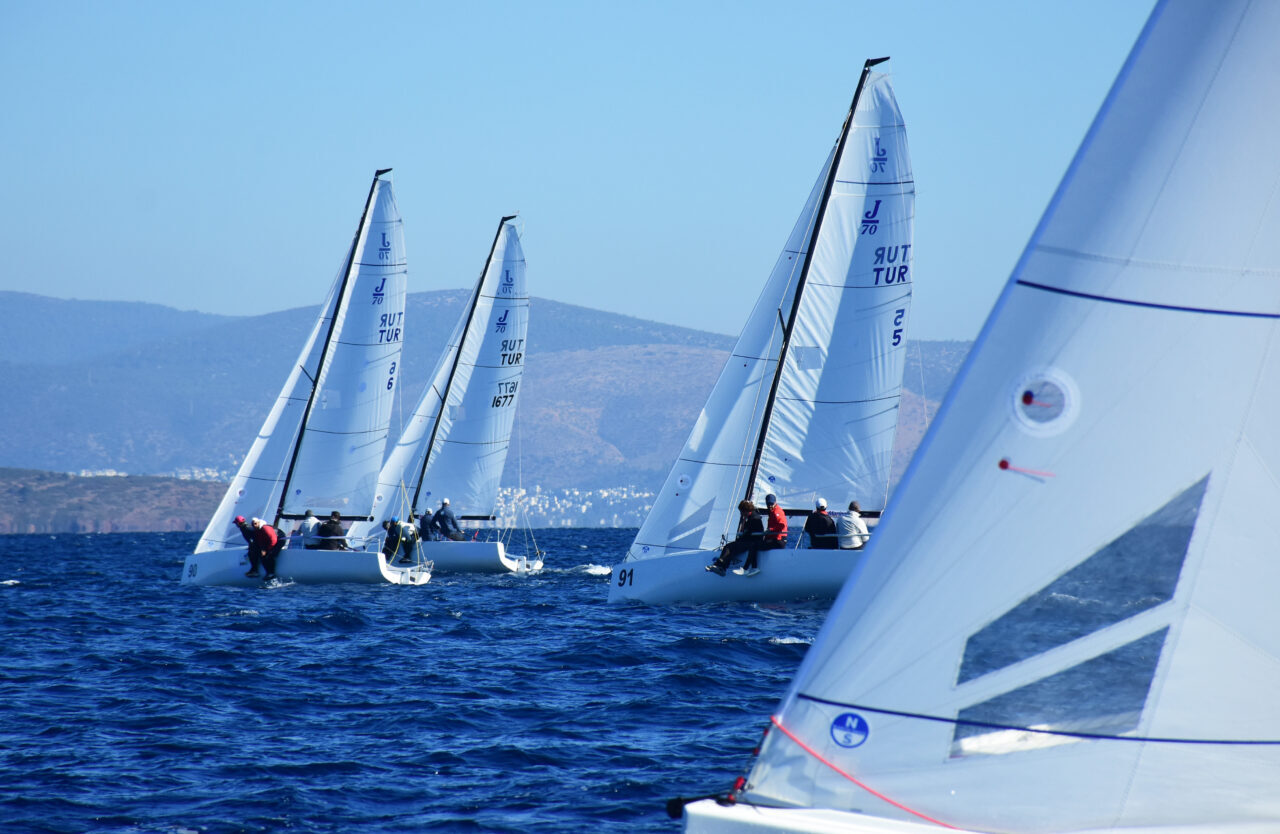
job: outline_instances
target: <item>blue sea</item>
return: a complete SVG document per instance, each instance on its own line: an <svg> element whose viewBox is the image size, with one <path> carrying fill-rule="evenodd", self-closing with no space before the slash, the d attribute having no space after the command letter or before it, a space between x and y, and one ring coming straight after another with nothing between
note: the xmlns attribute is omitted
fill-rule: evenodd
<svg viewBox="0 0 1280 834"><path fill-rule="evenodd" d="M181 563L198 539L196 533L0 536L0 830L45 832L400 831L481 832L672 832L681 826L664 813L667 798L725 792L740 773L826 614L826 604L657 607L605 604L609 569L623 554L635 530L535 530L548 568L536 576L437 575L427 587L287 585L254 590L179 585Z"/></svg>

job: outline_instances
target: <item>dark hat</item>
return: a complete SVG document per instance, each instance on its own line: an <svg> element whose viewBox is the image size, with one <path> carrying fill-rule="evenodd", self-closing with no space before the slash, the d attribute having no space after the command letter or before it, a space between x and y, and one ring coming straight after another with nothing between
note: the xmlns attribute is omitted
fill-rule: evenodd
<svg viewBox="0 0 1280 834"><path fill-rule="evenodd" d="M776 504L776 496L773 494L767 494L765 498L766 505L771 506Z"/></svg>
<svg viewBox="0 0 1280 834"><path fill-rule="evenodd" d="M340 520L340 512L337 510L333 510L330 514L330 518L336 520Z"/></svg>

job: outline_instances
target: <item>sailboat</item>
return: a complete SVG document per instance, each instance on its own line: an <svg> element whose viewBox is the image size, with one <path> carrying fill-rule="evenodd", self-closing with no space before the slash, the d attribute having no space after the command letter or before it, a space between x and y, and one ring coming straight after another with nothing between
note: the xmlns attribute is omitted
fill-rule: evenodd
<svg viewBox="0 0 1280 834"><path fill-rule="evenodd" d="M261 580L245 575L248 564L246 543L233 521L236 516L263 518L283 535L310 510L325 518L336 511L344 522L367 520L372 512L376 481L388 438L393 399L398 386L407 272L401 220L389 181L382 179L391 169L376 171L354 238L307 340L260 431L195 549L184 561L183 584L256 586ZM302 583L369 582L420 585L430 580L430 568L420 563L405 567L386 565L376 547L365 551L363 542L348 537L346 550L306 549L294 542L277 557L276 574L283 580Z"/></svg>
<svg viewBox="0 0 1280 834"><path fill-rule="evenodd" d="M379 474L372 523L354 526L353 533L376 534L384 519L433 514L447 497L451 507L461 509L460 521L493 521L500 481L508 453L525 359L529 301L525 280L525 260L514 215L502 217L482 272L410 421ZM421 539L421 556L431 562L435 572L530 572L542 569L541 559L509 556L501 536L459 541Z"/></svg>
<svg viewBox="0 0 1280 834"><path fill-rule="evenodd" d="M904 124L887 74L872 71L887 58L866 61L846 119L777 262L682 451L624 559L613 570L608 600L656 602L735 600L773 601L807 597L834 598L863 552L800 548L799 528L820 497L836 508L856 499L869 517L876 518L887 497L905 357L906 331L911 298L914 191ZM746 498L762 509L770 493L793 521L788 548L764 551L756 576L719 576L704 570L726 541L735 537L739 502Z"/></svg>
<svg viewBox="0 0 1280 834"><path fill-rule="evenodd" d="M948 828L988 832L1227 832L1280 831L1280 626L1276 512L1280 499L1280 161L1274 147L1280 131L1280 4L1247 0L1199 3L1158 2L1015 269L874 536L865 562L843 590L777 711L752 769L729 798L686 806L686 831L925 832Z"/></svg>

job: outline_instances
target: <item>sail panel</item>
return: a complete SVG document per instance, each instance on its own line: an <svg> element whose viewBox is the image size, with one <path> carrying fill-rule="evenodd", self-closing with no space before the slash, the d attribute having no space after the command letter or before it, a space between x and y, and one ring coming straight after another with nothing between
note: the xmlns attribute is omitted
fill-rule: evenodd
<svg viewBox="0 0 1280 834"><path fill-rule="evenodd" d="M216 511L211 518L194 552L202 552L243 546L245 542L238 528L232 523L235 516L270 518L274 516L287 467L304 413L311 386L310 374L314 374L318 364L322 337L333 315L343 274L341 268L333 281L321 311L284 385Z"/></svg>
<svg viewBox="0 0 1280 834"><path fill-rule="evenodd" d="M357 240L344 299L340 301L325 364L320 373L308 423L299 442L298 455L283 507L284 513L299 515L309 508L322 515L336 509L344 515L368 515L373 503L377 474L382 464L399 368L407 274L402 224L390 183L376 179L368 217Z"/></svg>
<svg viewBox="0 0 1280 834"><path fill-rule="evenodd" d="M433 511L441 499L448 498L458 514L488 516L494 513L499 485L509 449L525 359L529 303L525 280L526 262L516 228L509 220L502 225L488 268L479 285L471 327L464 337L445 404L416 508L420 512Z"/></svg>
<svg viewBox="0 0 1280 834"><path fill-rule="evenodd" d="M1280 568L1274 558L1280 463L1280 253L1276 241L1280 158L1270 151L1280 118L1266 103L1280 95L1280 59L1273 47L1280 6L1235 0L1218 4L1159 4L977 342L867 550L800 669L775 720L826 760L899 803L953 825L989 831L1058 831L1125 826L1264 826L1280 817L1280 715L1271 703L1280 687L1280 635L1272 605ZM1187 495L1193 485L1198 506L1171 598L1096 619L1062 641L1046 641L977 676L960 679L967 644L985 629ZM854 809L905 820L909 814L856 787L782 732L773 732L749 777L745 798L762 803ZM1094 737L1048 735L1068 707L1078 715L1106 715L1106 683L1086 674L1070 687L1037 687L1103 657L1126 658L1125 646L1135 646L1132 679L1150 683L1134 721L1115 718ZM1002 755L953 755L959 723L1012 696L1019 702L1007 729L1022 739ZM1094 577L1105 584L1083 606L1123 597L1123 571Z"/></svg>
<svg viewBox="0 0 1280 834"><path fill-rule="evenodd" d="M655 558L679 551L719 548L724 537L734 538L737 518L736 506L746 495L754 453L782 343L783 322L789 318L797 281L800 277L827 176L834 159L834 146L824 163L782 251L694 427L629 550L627 559Z"/></svg>
<svg viewBox="0 0 1280 834"><path fill-rule="evenodd" d="M413 512L413 497L417 493L427 447L440 410L458 349L464 334L467 318L465 314L458 320L434 369L413 413L379 473L371 522L354 522L349 532L354 538L378 533L383 520L391 517L408 518ZM469 311L474 300L474 290L465 307Z"/></svg>
<svg viewBox="0 0 1280 834"><path fill-rule="evenodd" d="M839 506L856 499L865 508L883 508L887 496L904 365L912 285L914 189L904 124L886 74L871 73L864 85L821 225L791 334L754 488L756 498L773 492L785 508L811 508L816 497L827 497Z"/></svg>

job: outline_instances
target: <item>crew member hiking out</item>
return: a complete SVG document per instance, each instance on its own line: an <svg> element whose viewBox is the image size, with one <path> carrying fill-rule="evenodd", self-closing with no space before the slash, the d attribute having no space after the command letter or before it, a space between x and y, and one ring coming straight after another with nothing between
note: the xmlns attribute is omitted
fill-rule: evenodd
<svg viewBox="0 0 1280 834"><path fill-rule="evenodd" d="M450 508L450 501L447 497L442 499L441 505L433 517L433 526L442 538L456 541L460 541L465 539L454 514Z"/></svg>

